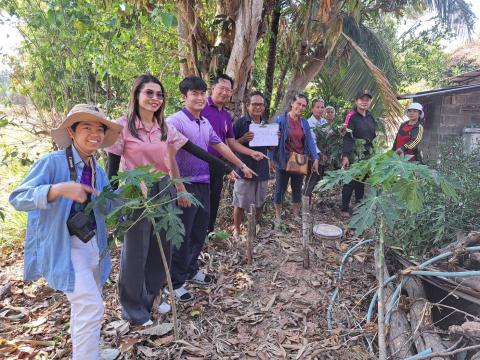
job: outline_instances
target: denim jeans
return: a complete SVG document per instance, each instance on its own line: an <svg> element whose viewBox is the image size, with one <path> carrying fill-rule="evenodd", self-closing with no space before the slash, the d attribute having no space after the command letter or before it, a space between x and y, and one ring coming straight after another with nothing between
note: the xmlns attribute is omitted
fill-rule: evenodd
<svg viewBox="0 0 480 360"><path fill-rule="evenodd" d="M301 203L302 191L302 187L304 176L296 174L292 174L285 171L277 168L275 177L275 181L274 204L282 204L284 199L284 195L286 191L288 185L289 179L292 191L292 203Z"/></svg>

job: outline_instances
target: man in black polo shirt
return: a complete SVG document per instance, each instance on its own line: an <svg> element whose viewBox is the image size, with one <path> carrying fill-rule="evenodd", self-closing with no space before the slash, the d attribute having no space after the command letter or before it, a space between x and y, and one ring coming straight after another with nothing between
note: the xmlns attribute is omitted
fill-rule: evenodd
<svg viewBox="0 0 480 360"><path fill-rule="evenodd" d="M257 161L250 157L243 154L238 154L239 158L251 169L259 175L250 179L243 178L235 180L233 195L234 217L234 236L239 236L240 232L240 227L243 220L244 211L249 209L251 203L256 205L256 217L258 222L262 207L266 199L269 174L269 166L267 158ZM249 143L253 138L254 134L248 130L251 123L259 124L266 121L262 118L265 110L265 100L264 95L260 92L253 92L248 96L247 103L247 115L238 119L233 125L235 137L242 145L249 147ZM253 149L267 155L267 147L256 147ZM238 175L242 173L237 171Z"/></svg>

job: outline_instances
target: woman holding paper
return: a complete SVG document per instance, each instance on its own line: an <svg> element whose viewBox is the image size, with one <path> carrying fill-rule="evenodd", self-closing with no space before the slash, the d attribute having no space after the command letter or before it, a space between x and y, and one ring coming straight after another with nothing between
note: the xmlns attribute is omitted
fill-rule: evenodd
<svg viewBox="0 0 480 360"><path fill-rule="evenodd" d="M312 171L318 173L319 158L314 141L312 137L310 127L307 120L301 117L307 106L308 102L308 98L303 94L298 94L293 99L290 105L291 108L289 112L277 117L276 121L279 125L279 144L274 153L273 158L275 164L276 170L274 199L275 213L275 229L280 230L281 220L282 204L289 180L292 190L292 198L293 216L298 218L301 206L301 192L304 175L306 175L308 168L308 157L313 158Z"/></svg>

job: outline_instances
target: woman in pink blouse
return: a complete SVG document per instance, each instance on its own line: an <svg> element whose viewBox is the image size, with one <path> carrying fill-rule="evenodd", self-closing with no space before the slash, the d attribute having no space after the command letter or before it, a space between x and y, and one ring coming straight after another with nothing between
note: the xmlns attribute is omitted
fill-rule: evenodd
<svg viewBox="0 0 480 360"><path fill-rule="evenodd" d="M164 116L165 100L165 94L164 87L158 79L149 74L144 74L135 79L131 92L128 113L116 121L124 127L115 144L106 149L109 153L109 178L117 174L120 164L124 171L131 170L137 167L153 164L157 170L167 173L172 178L180 178L175 155L181 147L193 153L195 149L186 149L191 145L186 137L165 122ZM122 248L119 281L119 295L122 312L122 318L136 325L142 325L146 326L152 324L151 313L154 299L160 292L166 282L166 278L158 244L152 232L152 228L148 220L144 219L131 228L125 236ZM153 196L165 189L168 178L164 177L151 190L149 196ZM171 244L163 237L162 242L167 259L171 260ZM222 163L214 160L213 167L225 172L230 172L231 168ZM180 196L177 200L179 207L190 207L189 199ZM169 304L162 303L158 310L162 312L169 312ZM185 186L178 182L175 186L178 192L186 192ZM194 154L199 157L206 156L206 161L211 162L208 153ZM176 197L175 189L169 187L168 191L172 198Z"/></svg>

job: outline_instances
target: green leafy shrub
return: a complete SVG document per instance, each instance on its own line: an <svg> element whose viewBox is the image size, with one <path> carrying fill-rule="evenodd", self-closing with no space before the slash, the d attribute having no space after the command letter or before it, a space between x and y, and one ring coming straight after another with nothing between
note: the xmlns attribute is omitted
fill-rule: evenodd
<svg viewBox="0 0 480 360"><path fill-rule="evenodd" d="M424 209L412 217L402 218L392 235L395 245L402 247L409 254L419 255L435 247L442 247L454 241L458 231L466 232L479 228L480 210L480 149L467 153L461 138L454 138L439 147L438 159L429 161L429 165L451 181L455 186L458 197L456 201L448 201L443 194L438 192L435 187L427 187L421 195L424 200Z"/></svg>
<svg viewBox="0 0 480 360"><path fill-rule="evenodd" d="M367 186L366 196L354 207L354 212L349 224L359 235L364 234L377 237L379 229L385 229L384 237L387 244L402 247L410 254L415 255L426 249L432 242L432 237L422 236L416 230L417 220L423 216L428 216L429 222L424 225L431 231L438 231L438 228L425 194L431 191L446 205L459 203L456 187L460 187L434 169L427 165L416 162L408 161L408 157L398 155L391 150L384 153L377 153L368 159L356 162L347 169L328 172L326 177L318 184L318 189L325 191L340 183L348 183L353 180L364 182ZM409 239L404 234L406 225L411 230Z"/></svg>

